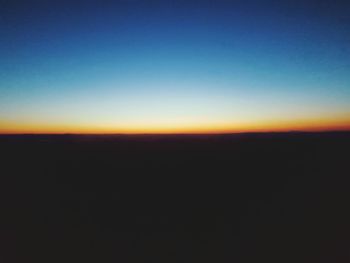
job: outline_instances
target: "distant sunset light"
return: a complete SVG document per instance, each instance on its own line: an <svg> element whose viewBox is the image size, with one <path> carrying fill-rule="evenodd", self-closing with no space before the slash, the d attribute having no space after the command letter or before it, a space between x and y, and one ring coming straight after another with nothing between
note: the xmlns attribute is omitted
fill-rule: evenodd
<svg viewBox="0 0 350 263"><path fill-rule="evenodd" d="M18 4L7 3L2 8L0 31L0 133L219 133L269 131L309 131L350 130L350 48L349 37L350 22L347 10L340 5L329 6L326 13L316 8L311 2L294 6L290 1L272 1L264 6L257 1L137 1L107 1L103 4L98 1L46 1Z"/></svg>

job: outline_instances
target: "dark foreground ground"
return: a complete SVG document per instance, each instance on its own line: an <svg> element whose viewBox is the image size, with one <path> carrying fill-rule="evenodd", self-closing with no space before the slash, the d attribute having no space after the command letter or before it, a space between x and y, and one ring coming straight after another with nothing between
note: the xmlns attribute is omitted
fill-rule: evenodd
<svg viewBox="0 0 350 263"><path fill-rule="evenodd" d="M287 134L255 134L200 136L56 136L42 135L0 136L1 171L0 182L0 262L102 262L160 262L164 263L177 262L219 263L224 262L350 262L350 133L291 133Z"/></svg>

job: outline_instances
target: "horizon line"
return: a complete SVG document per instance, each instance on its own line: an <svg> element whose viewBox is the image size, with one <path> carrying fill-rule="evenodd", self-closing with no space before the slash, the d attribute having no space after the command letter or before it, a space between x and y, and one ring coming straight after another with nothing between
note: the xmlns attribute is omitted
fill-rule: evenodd
<svg viewBox="0 0 350 263"><path fill-rule="evenodd" d="M100 135L102 136L107 135L111 136L115 135L135 136L142 135L154 135L152 136L158 135L162 136L162 135L166 136L177 135L228 135L253 134L280 134L303 133L350 133L350 129L342 130L336 129L338 130L299 130L277 131L272 130L270 131L253 131L231 132L202 132L192 133L188 132L176 133L177 132L171 133L159 133L155 132L151 133L112 133L92 133L60 132L36 133L0 133L0 136L17 135L74 135Z"/></svg>

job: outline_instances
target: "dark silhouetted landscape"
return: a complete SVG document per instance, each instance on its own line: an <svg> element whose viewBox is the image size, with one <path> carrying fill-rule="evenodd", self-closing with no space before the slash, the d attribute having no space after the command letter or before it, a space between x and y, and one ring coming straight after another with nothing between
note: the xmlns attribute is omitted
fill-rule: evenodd
<svg viewBox="0 0 350 263"><path fill-rule="evenodd" d="M221 135L0 135L1 173L0 261L5 263L14 262L186 262L349 262L350 229L349 204L350 132L305 133L296 132L292 133L261 133Z"/></svg>

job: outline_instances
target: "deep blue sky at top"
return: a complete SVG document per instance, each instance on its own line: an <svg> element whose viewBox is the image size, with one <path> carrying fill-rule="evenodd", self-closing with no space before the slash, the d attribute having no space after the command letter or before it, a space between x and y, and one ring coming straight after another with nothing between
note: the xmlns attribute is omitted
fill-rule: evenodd
<svg viewBox="0 0 350 263"><path fill-rule="evenodd" d="M0 118L14 120L30 119L40 122L50 121L67 122L81 121L87 123L105 123L118 125L153 121L160 124L165 120L179 123L193 120L230 122L239 119L263 119L267 116L285 116L291 118L329 114L350 113L350 1L193 1L147 1L131 0L109 1L0 1Z"/></svg>

